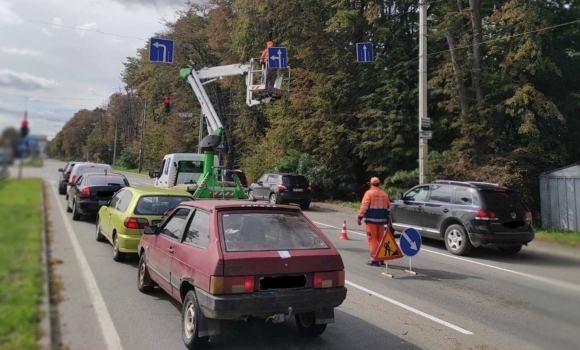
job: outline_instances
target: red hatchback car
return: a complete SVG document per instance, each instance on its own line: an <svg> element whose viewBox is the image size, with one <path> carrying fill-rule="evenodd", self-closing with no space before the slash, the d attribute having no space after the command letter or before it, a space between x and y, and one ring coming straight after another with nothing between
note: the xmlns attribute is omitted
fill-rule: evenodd
<svg viewBox="0 0 580 350"><path fill-rule="evenodd" d="M246 320L253 318L282 323L293 315L299 331L308 336L318 336L325 331L327 323L334 323L334 308L342 304L346 296L344 265L339 253L324 234L295 206L257 204L240 200L198 200L181 203L160 225L146 227L139 245L138 289L147 294L157 285L182 303L182 336L187 349L197 349L206 344L210 336L220 334L220 320Z"/></svg>

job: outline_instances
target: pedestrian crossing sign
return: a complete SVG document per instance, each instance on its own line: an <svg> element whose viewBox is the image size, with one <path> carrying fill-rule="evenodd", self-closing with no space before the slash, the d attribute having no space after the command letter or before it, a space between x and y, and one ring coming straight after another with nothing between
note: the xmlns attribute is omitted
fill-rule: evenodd
<svg viewBox="0 0 580 350"><path fill-rule="evenodd" d="M379 261L388 260L402 258L403 255L391 231L387 229L385 232L376 252L372 260Z"/></svg>

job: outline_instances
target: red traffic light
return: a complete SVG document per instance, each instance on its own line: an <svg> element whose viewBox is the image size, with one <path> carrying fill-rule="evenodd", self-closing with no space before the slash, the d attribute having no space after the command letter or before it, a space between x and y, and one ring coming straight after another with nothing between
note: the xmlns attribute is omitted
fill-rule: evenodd
<svg viewBox="0 0 580 350"><path fill-rule="evenodd" d="M22 129L23 128L27 128L28 126L28 122L27 120L23 120L21 124Z"/></svg>

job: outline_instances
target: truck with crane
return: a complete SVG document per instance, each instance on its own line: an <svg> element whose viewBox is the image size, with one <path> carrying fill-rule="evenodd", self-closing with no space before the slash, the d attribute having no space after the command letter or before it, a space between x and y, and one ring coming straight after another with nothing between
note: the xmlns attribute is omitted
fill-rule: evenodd
<svg viewBox="0 0 580 350"><path fill-rule="evenodd" d="M219 80L224 77L241 75L245 76L246 92L246 104L250 107L271 102L275 100L288 98L289 94L290 74L289 66L285 74L278 76L277 68L254 69L255 63L252 58L248 63L226 65L207 68L196 69L192 66L180 69L180 76L190 84L200 104L202 112L206 120L209 134L200 141L200 147L202 154L196 153L183 153L166 155L158 171L150 170L149 177L156 178L154 186L182 189L193 194L194 198L204 198L227 199L231 198L244 199L248 198L237 176L233 175L235 186L228 182L218 181L224 169L219 166L216 154L216 150L224 140L225 134L223 125L203 85Z"/></svg>

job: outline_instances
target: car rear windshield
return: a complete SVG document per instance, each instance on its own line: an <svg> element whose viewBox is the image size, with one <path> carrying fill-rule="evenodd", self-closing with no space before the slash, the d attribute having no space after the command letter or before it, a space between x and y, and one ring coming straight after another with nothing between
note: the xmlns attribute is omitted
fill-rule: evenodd
<svg viewBox="0 0 580 350"><path fill-rule="evenodd" d="M246 184L247 182L245 175L243 172L230 171L226 171L225 173L224 180L227 181L234 181L233 176L236 173L239 179L239 180L242 184Z"/></svg>
<svg viewBox="0 0 580 350"><path fill-rule="evenodd" d="M226 251L230 252L249 251L272 251L322 249L329 248L323 239L313 227L300 215L296 213L274 213L259 212L255 213L230 213L221 215L221 229L225 245Z"/></svg>
<svg viewBox="0 0 580 350"><path fill-rule="evenodd" d="M134 213L138 215L163 215L169 210L177 206L182 202L192 200L191 197L182 196L160 195L146 195L148 196L143 196L139 199L135 209Z"/></svg>
<svg viewBox="0 0 580 350"><path fill-rule="evenodd" d="M520 198L514 191L508 190L497 191L495 190L481 190L480 192L484 199L488 210L500 211L501 209L510 210L517 210L521 212L527 211L527 208L524 203Z"/></svg>
<svg viewBox="0 0 580 350"><path fill-rule="evenodd" d="M298 175L286 175L282 176L282 181L284 184L295 185L308 185L308 181L307 180L304 176Z"/></svg>
<svg viewBox="0 0 580 350"><path fill-rule="evenodd" d="M113 186L117 185L122 186L128 185L124 177L107 175L108 176L102 175L104 176L89 176L87 179L87 184L90 186Z"/></svg>

